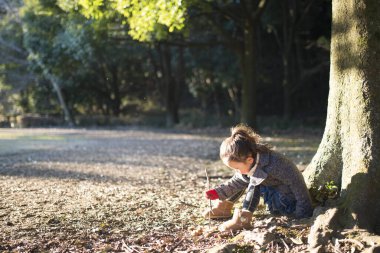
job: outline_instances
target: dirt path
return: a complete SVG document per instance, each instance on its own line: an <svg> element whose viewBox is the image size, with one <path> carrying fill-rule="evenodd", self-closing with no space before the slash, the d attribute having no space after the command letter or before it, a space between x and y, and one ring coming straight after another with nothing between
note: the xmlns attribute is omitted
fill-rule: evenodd
<svg viewBox="0 0 380 253"><path fill-rule="evenodd" d="M219 237L195 239L190 235L190 230L195 227L206 225L208 221L201 218L199 214L209 204L201 197L206 185L204 170L205 166L213 178L210 184L215 185L231 175L230 171L222 166L218 158L218 150L221 140L228 135L228 129L181 131L171 131L131 128L119 130L43 129L22 129L0 130L0 250L20 252L35 251L49 251L53 252L72 251L84 252L105 251L148 252L201 251L218 240L225 240ZM302 168L309 162L318 147L320 135L308 135L298 136L293 134L263 139L290 157Z"/></svg>

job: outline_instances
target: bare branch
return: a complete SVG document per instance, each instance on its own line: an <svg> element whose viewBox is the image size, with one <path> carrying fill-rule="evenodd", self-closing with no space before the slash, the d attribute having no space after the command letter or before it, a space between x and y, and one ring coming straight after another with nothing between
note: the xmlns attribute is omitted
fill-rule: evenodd
<svg viewBox="0 0 380 253"><path fill-rule="evenodd" d="M15 63L20 65L27 66L29 64L27 60L22 59L11 56L12 55L4 54L5 55L0 54L1 58L0 60L0 64L4 64Z"/></svg>
<svg viewBox="0 0 380 253"><path fill-rule="evenodd" d="M21 54L26 57L26 51L21 48L13 44L9 43L2 38L0 34L0 44L9 49L13 51L15 51Z"/></svg>
<svg viewBox="0 0 380 253"><path fill-rule="evenodd" d="M252 14L251 18L253 21L257 21L261 16L268 4L269 0L260 0L257 7L256 11Z"/></svg>
<svg viewBox="0 0 380 253"><path fill-rule="evenodd" d="M223 8L217 5L218 4L212 4L214 3L205 1L205 3L209 3L207 4L212 7L215 10L220 13L226 18L232 20L241 25L242 25L242 18L237 15L231 11L230 12L227 8Z"/></svg>
<svg viewBox="0 0 380 253"><path fill-rule="evenodd" d="M306 15L309 11L311 7L315 1L316 0L310 0L307 5L305 9L303 10L302 14L298 20L296 20L296 26L299 26L302 22Z"/></svg>
<svg viewBox="0 0 380 253"><path fill-rule="evenodd" d="M313 75L319 72L324 68L329 66L330 64L330 62L329 61L325 61L311 68L305 70L301 73L300 77L300 81L297 85L292 88L290 92L293 93L294 93L302 86L303 82L304 79Z"/></svg>

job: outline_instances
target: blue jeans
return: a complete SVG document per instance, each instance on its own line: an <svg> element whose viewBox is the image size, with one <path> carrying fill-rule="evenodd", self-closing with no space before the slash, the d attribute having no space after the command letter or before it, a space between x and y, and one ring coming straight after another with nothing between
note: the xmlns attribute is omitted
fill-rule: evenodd
<svg viewBox="0 0 380 253"><path fill-rule="evenodd" d="M287 215L291 214L295 211L296 203L295 199L293 199L275 190L275 188L268 186L258 185L260 186L250 186L246 195L245 199L243 203L243 209L250 210L248 211L254 212L259 202L260 195L264 197L264 202L267 206L269 211L273 214ZM245 190L243 190L226 199L234 203L244 194Z"/></svg>
<svg viewBox="0 0 380 253"><path fill-rule="evenodd" d="M260 192L263 196L264 200L264 202L268 207L269 211L273 214L277 214L286 215L292 214L295 210L296 206L296 200L291 198L289 198L289 196L284 195L277 191L272 187L268 186L260 186Z"/></svg>

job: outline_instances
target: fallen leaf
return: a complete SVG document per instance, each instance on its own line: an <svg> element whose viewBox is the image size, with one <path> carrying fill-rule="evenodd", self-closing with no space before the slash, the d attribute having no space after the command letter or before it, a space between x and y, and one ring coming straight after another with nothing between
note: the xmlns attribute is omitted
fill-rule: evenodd
<svg viewBox="0 0 380 253"><path fill-rule="evenodd" d="M299 238L290 238L290 239L294 244L299 245L303 244L302 240Z"/></svg>

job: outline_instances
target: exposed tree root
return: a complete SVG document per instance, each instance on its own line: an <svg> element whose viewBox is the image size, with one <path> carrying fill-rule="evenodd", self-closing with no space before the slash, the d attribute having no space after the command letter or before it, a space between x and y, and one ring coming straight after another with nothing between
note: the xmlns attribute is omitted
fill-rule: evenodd
<svg viewBox="0 0 380 253"><path fill-rule="evenodd" d="M311 253L328 252L334 251L340 253L342 248L347 248L347 251L356 252L380 252L380 236L372 234L365 230L356 228L348 229L342 228L338 220L341 220L342 214L341 210L335 207L317 207L314 212L314 217L313 215L314 223L310 229L310 233L308 237L309 250Z"/></svg>

